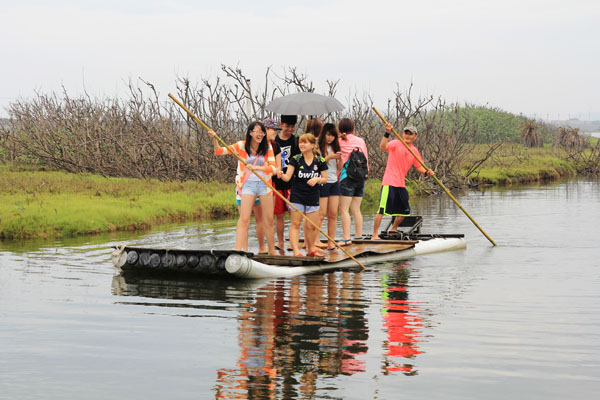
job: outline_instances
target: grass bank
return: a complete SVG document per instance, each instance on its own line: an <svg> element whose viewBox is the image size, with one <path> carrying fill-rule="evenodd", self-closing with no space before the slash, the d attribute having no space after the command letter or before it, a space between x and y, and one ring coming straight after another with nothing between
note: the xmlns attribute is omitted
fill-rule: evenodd
<svg viewBox="0 0 600 400"><path fill-rule="evenodd" d="M24 171L0 165L0 239L47 237L61 237L121 230L131 230L148 228L152 225L171 221L227 216L236 214L234 184L186 182L162 182L154 180L145 180L103 177L98 175L74 174L52 171Z"/></svg>
<svg viewBox="0 0 600 400"><path fill-rule="evenodd" d="M64 237L122 230L146 229L157 224L174 221L237 216L233 183L167 182L120 178L110 178L89 174L75 174L53 171L28 171L0 164L0 186L3 190L0 194L0 239L48 237ZM552 180L576 174L576 166L558 157L552 147L530 149L514 144L505 144L499 149L469 177L478 184L510 184ZM376 210L380 189L380 180L374 179L366 183L363 209L368 212ZM488 146L481 145L473 152L471 161L479 159L486 153ZM423 192L420 186L408 180L407 187L412 196Z"/></svg>
<svg viewBox="0 0 600 400"><path fill-rule="evenodd" d="M526 148L519 144L506 143L496 150L493 155L477 168L469 177L472 182L480 184L501 185L547 181L556 180L564 177L575 176L577 172L577 165L562 158L558 150L550 145L539 148ZM489 146L481 145L473 151L467 164L483 158ZM464 165L462 172L466 175L468 166Z"/></svg>

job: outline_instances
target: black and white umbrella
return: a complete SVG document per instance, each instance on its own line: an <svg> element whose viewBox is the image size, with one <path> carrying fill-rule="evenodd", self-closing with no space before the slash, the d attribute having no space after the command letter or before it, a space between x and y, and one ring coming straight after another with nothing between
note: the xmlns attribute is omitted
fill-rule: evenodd
<svg viewBox="0 0 600 400"><path fill-rule="evenodd" d="M274 100L266 106L266 110L279 114L286 115L320 115L344 110L344 106L335 98L310 92L302 92L284 96Z"/></svg>

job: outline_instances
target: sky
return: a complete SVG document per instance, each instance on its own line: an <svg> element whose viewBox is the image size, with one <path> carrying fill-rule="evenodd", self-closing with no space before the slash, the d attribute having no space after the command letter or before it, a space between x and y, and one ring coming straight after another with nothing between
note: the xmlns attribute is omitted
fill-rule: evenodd
<svg viewBox="0 0 600 400"><path fill-rule="evenodd" d="M176 78L184 76L199 82L201 78L214 79L220 75L221 64L240 68L258 88L268 67L279 74L291 66L310 77L318 92L325 93L327 80L340 80L337 98L345 104L349 93L369 94L384 107L396 88L407 89L412 82L414 94L440 96L447 101L489 106L542 119L600 119L600 1L508 0L405 1L401 0L256 0L174 0L158 1L98 0L12 1L0 0L0 116L7 117L6 106L17 99L30 99L37 93L61 92L63 86L72 97L86 92L97 97L127 97L127 81L141 78L154 84L162 96L174 91Z"/></svg>

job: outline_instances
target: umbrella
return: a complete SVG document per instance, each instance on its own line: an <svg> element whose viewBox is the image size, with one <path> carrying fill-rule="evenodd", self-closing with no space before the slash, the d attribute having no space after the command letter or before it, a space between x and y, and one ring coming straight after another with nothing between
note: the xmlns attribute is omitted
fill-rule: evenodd
<svg viewBox="0 0 600 400"><path fill-rule="evenodd" d="M339 111L345 108L338 100L332 97L325 96L310 92L302 92L284 96L274 100L266 106L266 110L279 114L286 115L317 115Z"/></svg>

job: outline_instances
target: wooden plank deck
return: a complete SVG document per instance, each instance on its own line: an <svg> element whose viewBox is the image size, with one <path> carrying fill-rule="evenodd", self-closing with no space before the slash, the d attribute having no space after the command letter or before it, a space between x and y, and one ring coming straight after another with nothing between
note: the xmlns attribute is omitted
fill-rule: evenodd
<svg viewBox="0 0 600 400"><path fill-rule="evenodd" d="M301 257L282 255L273 256L260 254L254 255L253 259L262 263L272 265L292 266L318 264L323 263L333 263L345 260L350 258L341 249L337 248L333 250L319 249L323 253L325 257ZM415 241L399 241L365 240L358 243L353 243L342 248L354 257L368 253L385 254L405 250L414 247Z"/></svg>

